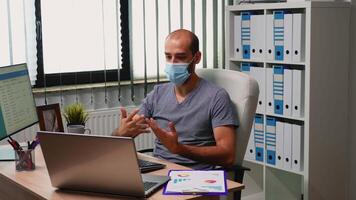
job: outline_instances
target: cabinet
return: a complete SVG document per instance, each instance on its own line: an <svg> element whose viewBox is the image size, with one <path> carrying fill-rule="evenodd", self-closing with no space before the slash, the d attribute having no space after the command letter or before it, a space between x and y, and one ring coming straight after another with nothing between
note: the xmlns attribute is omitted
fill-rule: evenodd
<svg viewBox="0 0 356 200"><path fill-rule="evenodd" d="M262 119L262 123L263 139L261 159L256 159L256 151L254 157L248 156L248 148L245 156L244 165L253 169L245 175L244 182L247 188L242 192L243 199L291 200L296 199L312 200L317 199L346 199L347 193L347 161L348 87L349 40L350 4L346 2L308 2L264 3L235 5L226 7L225 57L226 69L244 71L255 77L259 83L261 94L256 115ZM274 129L275 135L271 134L270 124L273 119L281 125L285 124L296 125L302 128L300 140L300 169L286 166L278 164L278 155L273 155L273 145L277 146L278 127ZM288 148L293 152L293 140L288 140L292 143L285 143L283 149L283 156ZM301 101L298 113L293 111L296 97ZM291 137L295 139L292 131L288 137L285 131L289 129L284 126L281 138ZM302 77L300 83L294 79L294 72L300 73ZM252 139L254 148L258 142L254 130ZM292 88L293 97L286 95L288 86ZM300 92L295 92L293 85L301 88ZM300 21L301 25L294 25L298 19ZM282 70L283 77L277 74ZM289 162L294 162L292 157ZM279 85L278 79L283 86Z"/></svg>

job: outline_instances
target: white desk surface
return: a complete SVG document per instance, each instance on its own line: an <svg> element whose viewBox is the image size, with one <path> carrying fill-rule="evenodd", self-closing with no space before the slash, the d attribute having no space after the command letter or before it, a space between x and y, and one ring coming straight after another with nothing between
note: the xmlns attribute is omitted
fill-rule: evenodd
<svg viewBox="0 0 356 200"><path fill-rule="evenodd" d="M101 194L94 193L72 192L59 190L51 186L50 180L47 171L43 156L40 148L37 148L35 154L36 164L36 168L34 171L20 172L16 172L14 161L6 162L0 162L0 199L43 199L66 200L70 200L74 199L78 200L85 199L99 200L120 199L135 199L135 198ZM189 168L162 160L143 154L138 154L141 159L149 160L166 164L168 166L163 169L151 172L149 174L163 175L167 175L170 169L189 169ZM162 195L162 188L148 198L153 200L168 199L176 200L185 199L215 199L211 196L185 195L176 196L168 195ZM227 180L228 191L230 192L244 189L244 185L233 181ZM214 198L218 200L218 197Z"/></svg>

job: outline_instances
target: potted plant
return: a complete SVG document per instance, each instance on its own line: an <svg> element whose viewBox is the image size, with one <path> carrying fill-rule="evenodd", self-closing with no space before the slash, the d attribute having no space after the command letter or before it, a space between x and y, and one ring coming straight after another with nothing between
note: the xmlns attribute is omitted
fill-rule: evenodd
<svg viewBox="0 0 356 200"><path fill-rule="evenodd" d="M74 103L67 106L64 110L64 116L67 123L67 128L68 132L73 133L83 133L87 130L88 130L90 134L90 130L89 129L85 129L85 125L88 119L89 119L89 115L82 104L78 103Z"/></svg>

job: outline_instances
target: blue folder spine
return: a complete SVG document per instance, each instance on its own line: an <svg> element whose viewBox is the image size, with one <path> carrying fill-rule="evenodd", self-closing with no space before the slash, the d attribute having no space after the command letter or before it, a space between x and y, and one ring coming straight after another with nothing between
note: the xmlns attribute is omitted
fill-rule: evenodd
<svg viewBox="0 0 356 200"><path fill-rule="evenodd" d="M284 67L280 65L274 65L273 68L273 90L274 108L274 113L277 114L283 115L283 97L284 89L283 91L284 85Z"/></svg>
<svg viewBox="0 0 356 200"><path fill-rule="evenodd" d="M246 63L242 62L241 65L241 72L247 73L247 75L250 71L251 64L250 63Z"/></svg>
<svg viewBox="0 0 356 200"><path fill-rule="evenodd" d="M273 35L275 51L275 60L278 60L283 61L284 59L284 11L274 11L273 14L274 19L273 22Z"/></svg>
<svg viewBox="0 0 356 200"><path fill-rule="evenodd" d="M255 117L254 135L255 145L255 160L263 162L264 160L264 124L263 115L260 115L256 114Z"/></svg>
<svg viewBox="0 0 356 200"><path fill-rule="evenodd" d="M266 120L266 131L265 141L266 145L267 157L266 159L268 164L275 165L276 165L276 125L276 119L273 117L267 117Z"/></svg>
<svg viewBox="0 0 356 200"><path fill-rule="evenodd" d="M250 46L251 34L250 25L251 13L249 12L242 12L241 15L241 42L243 51L242 55L243 59L250 59Z"/></svg>

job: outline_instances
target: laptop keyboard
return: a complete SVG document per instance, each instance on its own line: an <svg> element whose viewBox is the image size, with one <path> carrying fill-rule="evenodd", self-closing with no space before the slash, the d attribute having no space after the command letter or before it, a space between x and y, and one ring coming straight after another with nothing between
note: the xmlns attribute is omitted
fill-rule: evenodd
<svg viewBox="0 0 356 200"><path fill-rule="evenodd" d="M147 181L143 182L144 184L144 191L147 191L151 188L157 184L157 182L145 182Z"/></svg>
<svg viewBox="0 0 356 200"><path fill-rule="evenodd" d="M160 163L156 163L144 160L138 159L139 167L142 168L146 167L155 166Z"/></svg>

